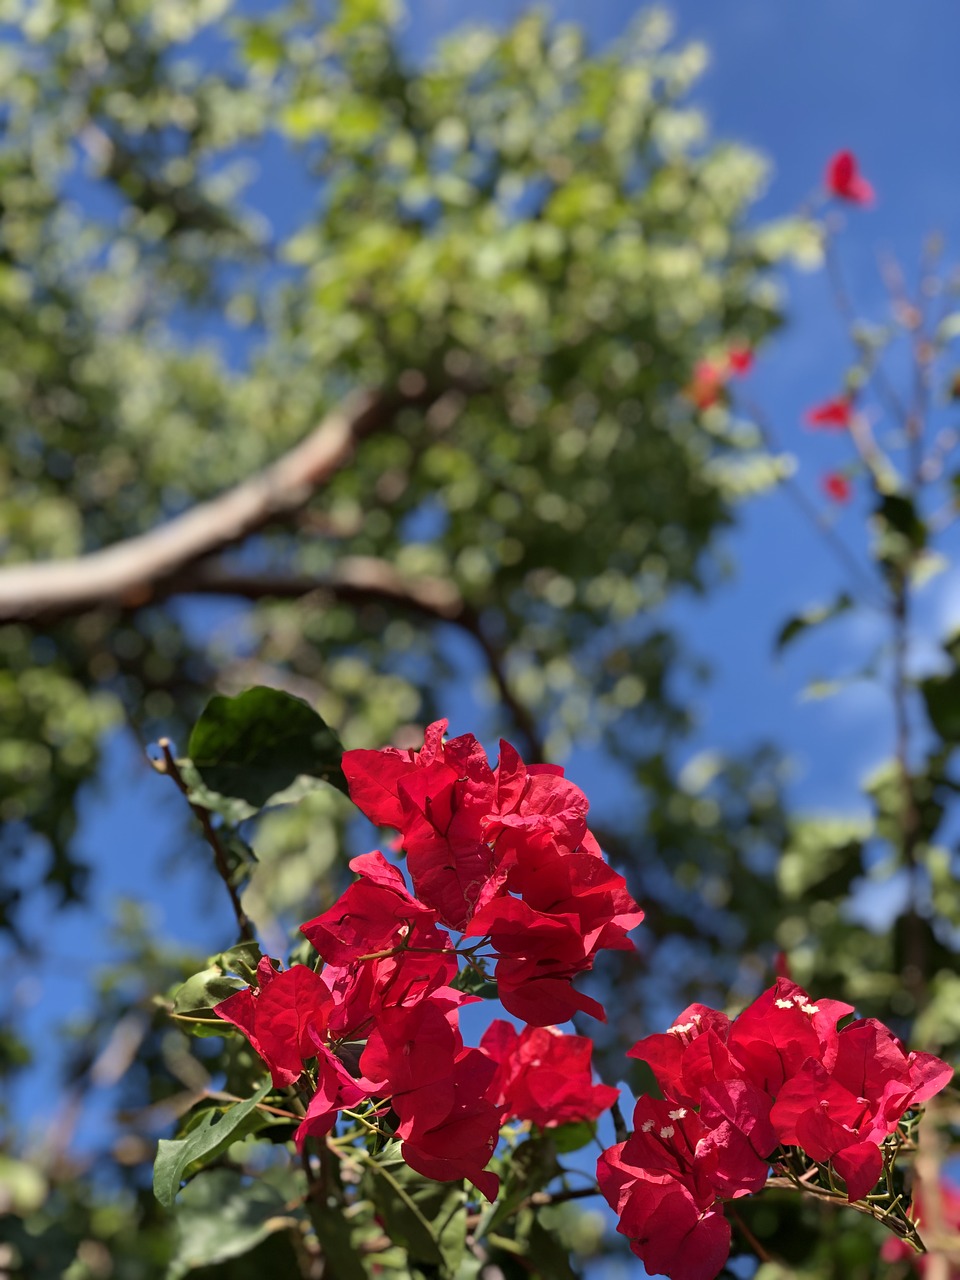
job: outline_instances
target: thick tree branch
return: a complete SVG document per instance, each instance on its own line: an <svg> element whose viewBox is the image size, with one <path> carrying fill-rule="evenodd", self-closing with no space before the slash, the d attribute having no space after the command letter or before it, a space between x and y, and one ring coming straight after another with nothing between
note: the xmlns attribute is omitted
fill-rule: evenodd
<svg viewBox="0 0 960 1280"><path fill-rule="evenodd" d="M418 372L404 375L397 392L357 392L332 411L306 439L261 472L211 501L203 503L152 531L80 557L0 569L0 621L45 621L72 616L103 606L140 607L164 594L163 585L190 566L239 541L267 525L295 514L319 487L350 460L360 439L388 425L402 406L428 400L426 381Z"/></svg>

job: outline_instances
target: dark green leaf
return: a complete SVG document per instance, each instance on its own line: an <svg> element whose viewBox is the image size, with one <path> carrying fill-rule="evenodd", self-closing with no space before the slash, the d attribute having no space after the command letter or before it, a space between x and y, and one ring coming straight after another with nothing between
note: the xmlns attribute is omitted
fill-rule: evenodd
<svg viewBox="0 0 960 1280"><path fill-rule="evenodd" d="M189 978L176 992L173 1003L173 1016L184 1020L185 1028L197 1034L222 1034L226 1025L213 1012L213 1006L247 986L243 980L226 975L217 963Z"/></svg>
<svg viewBox="0 0 960 1280"><path fill-rule="evenodd" d="M234 697L216 696L210 700L189 737L188 754L204 783L218 793L242 799L258 809L304 774L326 781L346 792L346 785L340 765L343 749L336 734L305 701L274 689L257 686Z"/></svg>
<svg viewBox="0 0 960 1280"><path fill-rule="evenodd" d="M323 1251L324 1259L324 1274L331 1280L368 1280L367 1274L353 1240L353 1233L341 1206L316 1205L311 1212L311 1221Z"/></svg>
<svg viewBox="0 0 960 1280"><path fill-rule="evenodd" d="M920 686L929 719L935 731L945 742L960 743L960 671L953 671L946 675L931 676L921 682Z"/></svg>
<svg viewBox="0 0 960 1280"><path fill-rule="evenodd" d="M252 1097L231 1107L220 1117L214 1108L205 1113L201 1122L184 1139L160 1140L154 1167L154 1192L159 1202L168 1208L173 1204L188 1166L197 1162L207 1163L219 1155L240 1136L245 1120L270 1090L271 1082L267 1080Z"/></svg>
<svg viewBox="0 0 960 1280"><path fill-rule="evenodd" d="M549 1138L557 1154L567 1154L581 1149L590 1143L596 1135L597 1127L595 1122L587 1121L581 1121L562 1125L548 1131Z"/></svg>
<svg viewBox="0 0 960 1280"><path fill-rule="evenodd" d="M527 1237L529 1242L529 1257L533 1264L535 1273L547 1280L579 1280L578 1273L571 1267L568 1252L559 1242L554 1234L550 1232L534 1217L531 1223Z"/></svg>
<svg viewBox="0 0 960 1280"><path fill-rule="evenodd" d="M850 595L844 591L831 603L823 605L813 606L790 618L782 627L775 640L775 650L780 653L796 638L811 629L843 614L853 608L854 602Z"/></svg>
<svg viewBox="0 0 960 1280"><path fill-rule="evenodd" d="M451 985L456 989L484 999L496 999L498 995L497 983L493 980L485 977L472 968L468 967L459 972Z"/></svg>
<svg viewBox="0 0 960 1280"><path fill-rule="evenodd" d="M211 1170L196 1178L183 1192L176 1206L175 1223L176 1241L166 1280L178 1280L192 1270L235 1258L249 1252L270 1234L296 1224L296 1219L286 1210L284 1198L276 1189L259 1181L251 1181L230 1170Z"/></svg>
<svg viewBox="0 0 960 1280"><path fill-rule="evenodd" d="M400 1160L382 1156L370 1162L365 1182L368 1195L375 1205L389 1237L406 1249L411 1260L443 1266L445 1275L453 1276L464 1254L466 1235L465 1194L462 1183L439 1183L417 1174Z"/></svg>
<svg viewBox="0 0 960 1280"><path fill-rule="evenodd" d="M253 941L246 941L237 944L213 958L213 963L217 964L226 972L240 975L249 984L254 981L258 965L263 956L258 944Z"/></svg>
<svg viewBox="0 0 960 1280"><path fill-rule="evenodd" d="M543 1134L533 1136L504 1158L501 1186L497 1200L484 1211L476 1230L477 1237L494 1231L514 1213L531 1194L546 1187L550 1181L561 1173L551 1132L550 1136Z"/></svg>
<svg viewBox="0 0 960 1280"><path fill-rule="evenodd" d="M632 1059L628 1072L627 1081L633 1094L638 1098L644 1096L662 1100L664 1096L658 1084L652 1068L644 1059Z"/></svg>

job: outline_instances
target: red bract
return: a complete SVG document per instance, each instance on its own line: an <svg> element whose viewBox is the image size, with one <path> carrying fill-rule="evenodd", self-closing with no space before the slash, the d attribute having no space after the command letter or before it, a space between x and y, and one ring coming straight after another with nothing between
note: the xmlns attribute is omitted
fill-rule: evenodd
<svg viewBox="0 0 960 1280"><path fill-rule="evenodd" d="M894 1131L906 1110L920 1105L949 1083L953 1073L949 1065L928 1054L907 1054L898 1038L875 1019L864 1019L850 1024L839 1032L832 1064L808 1059L780 1090L771 1117L782 1143L801 1146L815 1161L830 1160L846 1183L850 1200L860 1199L871 1190L883 1166L880 1145L886 1136Z"/></svg>
<svg viewBox="0 0 960 1280"><path fill-rule="evenodd" d="M685 394L699 410L711 407L720 401L724 391L727 379L726 372L722 365L710 360L702 360L695 366L692 379L686 389Z"/></svg>
<svg viewBox="0 0 960 1280"><path fill-rule="evenodd" d="M678 1135L677 1123L663 1105L640 1099L653 1114L640 1121L639 1134L604 1152L598 1161L597 1175L601 1193L619 1216L618 1231L629 1238L632 1251L640 1258L649 1273L663 1273L677 1280L712 1280L721 1271L730 1251L730 1226L715 1206L715 1198L709 1187L699 1187L689 1169L692 1137L700 1130L695 1116L679 1118L693 1130Z"/></svg>
<svg viewBox="0 0 960 1280"><path fill-rule="evenodd" d="M363 1085L380 1096L388 1096L400 1122L396 1130L403 1143L402 1154L411 1168L442 1182L466 1177L492 1201L499 1185L495 1175L482 1172L495 1148L499 1124L499 1111L486 1097L496 1066L486 1055L475 1049L465 1049L455 1022L455 1012L431 998L410 1009L390 1010L379 1019L359 1062L365 1077Z"/></svg>
<svg viewBox="0 0 960 1280"><path fill-rule="evenodd" d="M850 426L853 410L852 401L847 397L840 396L830 399L819 404L808 410L805 416L806 423L813 428L836 430L846 429Z"/></svg>
<svg viewBox="0 0 960 1280"><path fill-rule="evenodd" d="M526 1027L520 1034L505 1020L494 1020L481 1039L481 1048L498 1066L487 1096L499 1108L502 1119L513 1118L529 1121L543 1130L578 1121L592 1121L617 1101L620 1091L612 1086L592 1083L591 1064L592 1042L584 1037L563 1034L555 1027Z"/></svg>
<svg viewBox="0 0 960 1280"><path fill-rule="evenodd" d="M507 883L507 887L540 913L559 916L576 916L586 955L591 956L599 949L631 950L633 945L625 935L642 921L644 914L627 890L625 880L600 857L581 852L560 856L537 850L521 856Z"/></svg>
<svg viewBox="0 0 960 1280"><path fill-rule="evenodd" d="M496 1198L499 1188L499 1176L484 1169L495 1149L499 1130L499 1109L486 1098L495 1065L478 1049L464 1048L457 1057L452 1067L453 1103L446 1116L427 1127L417 1111L398 1127L398 1134L403 1140L402 1153L408 1165L425 1176L441 1181L455 1181L466 1178L491 1202Z"/></svg>
<svg viewBox="0 0 960 1280"><path fill-rule="evenodd" d="M774 1097L786 1079L796 1073L808 1058L814 1058L829 1068L835 1060L838 1042L837 1021L853 1011L853 1007L831 999L814 1002L796 983L779 978L774 987L767 990L742 1012L732 1025L727 1041L727 1048L743 1066L748 1078Z"/></svg>
<svg viewBox="0 0 960 1280"><path fill-rule="evenodd" d="M579 1009L604 1017L598 1003L572 990L572 975L590 967L598 950L630 948L626 933L640 922L643 914L626 889L624 879L608 867L587 826L588 799L555 765L527 766L512 746L502 741L498 766L492 770L479 743L471 734L444 743L445 720L429 727L422 752L347 752L343 766L354 799L370 819L399 826L417 901L468 938L489 937L498 956L496 976L503 1005L517 1016L540 1025L566 1020ZM411 921L410 899L403 887L385 883L381 867L377 892L352 887L351 897L303 929L331 960L359 956L362 939L375 937L389 947L398 920Z"/></svg>
<svg viewBox="0 0 960 1280"><path fill-rule="evenodd" d="M445 719L428 726L423 751L346 751L341 762L353 801L372 821L400 829L416 896L436 912L443 923L461 930L471 916L480 893L494 869L494 855L482 832L481 822L494 806L495 780L484 751L472 734L444 743Z"/></svg>
<svg viewBox="0 0 960 1280"><path fill-rule="evenodd" d="M317 1045L317 1089L308 1106L304 1119L295 1131L294 1138L297 1147L301 1152L307 1137L322 1137L331 1130L342 1107L353 1107L370 1096L370 1090L352 1077L338 1058L322 1045Z"/></svg>
<svg viewBox="0 0 960 1280"><path fill-rule="evenodd" d="M852 487L847 477L837 472L830 472L823 476L821 482L823 490L827 497L840 504L845 504L850 500L852 493Z"/></svg>
<svg viewBox="0 0 960 1280"><path fill-rule="evenodd" d="M431 925L437 914L410 895L398 870L390 865L378 850L350 861L350 868L361 875L328 911L301 926L301 930L327 963L341 964L378 952L386 952L403 944L415 926ZM442 950L447 935L439 930L432 930L436 937L436 950Z"/></svg>
<svg viewBox="0 0 960 1280"><path fill-rule="evenodd" d="M265 956L257 966L258 988L240 991L213 1007L216 1014L239 1029L270 1069L275 1087L282 1087L294 1083L302 1073L303 1063L317 1054L317 1037L322 1037L332 1005L331 992L321 977L301 964L281 973L276 971Z"/></svg>
<svg viewBox="0 0 960 1280"><path fill-rule="evenodd" d="M579 918L573 914L549 914L536 911L524 902L515 898L497 898L479 911L464 934L464 938L489 936L493 947L499 956L495 972L500 1000L507 1010L526 1022L542 1026L567 1021L578 1011L588 1012L605 1022L604 1010L598 1002L576 991L569 979L589 966L589 953L580 930Z"/></svg>
<svg viewBox="0 0 960 1280"><path fill-rule="evenodd" d="M848 150L842 150L833 156L827 165L825 184L830 195L845 201L861 205L873 204L874 199L874 190L870 183L863 178L859 170L859 164L854 154Z"/></svg>

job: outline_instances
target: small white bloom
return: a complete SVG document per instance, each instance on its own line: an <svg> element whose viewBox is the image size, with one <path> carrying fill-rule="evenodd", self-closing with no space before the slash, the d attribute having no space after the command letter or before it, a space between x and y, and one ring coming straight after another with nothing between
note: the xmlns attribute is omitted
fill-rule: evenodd
<svg viewBox="0 0 960 1280"><path fill-rule="evenodd" d="M789 1009L793 1007L793 1001L790 999L777 999L775 1002L776 1006L782 1009Z"/></svg>
<svg viewBox="0 0 960 1280"><path fill-rule="evenodd" d="M663 1139L668 1139L674 1137L675 1129L673 1125L669 1125L660 1129L659 1136Z"/></svg>
<svg viewBox="0 0 960 1280"><path fill-rule="evenodd" d="M641 1126L641 1131L645 1133L649 1133L653 1129L654 1125L654 1121L647 1119Z"/></svg>
<svg viewBox="0 0 960 1280"><path fill-rule="evenodd" d="M819 1006L809 1003L801 1004L802 1011L809 1015L813 1015L819 1011Z"/></svg>
<svg viewBox="0 0 960 1280"><path fill-rule="evenodd" d="M681 1107L667 1113L670 1120L680 1120L686 1117L687 1111L685 1108Z"/></svg>

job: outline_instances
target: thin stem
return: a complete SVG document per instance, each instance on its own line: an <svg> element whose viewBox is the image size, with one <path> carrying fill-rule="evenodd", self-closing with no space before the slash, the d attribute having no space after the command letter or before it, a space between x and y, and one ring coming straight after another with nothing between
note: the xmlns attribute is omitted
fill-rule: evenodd
<svg viewBox="0 0 960 1280"><path fill-rule="evenodd" d="M827 522L801 486L793 477L788 475L780 482L805 519L810 522L846 571L866 594L868 602L877 607L878 601L876 584L832 526ZM756 404L748 404L747 409L753 419L768 450L772 453L783 452L783 446L769 421Z"/></svg>
<svg viewBox="0 0 960 1280"><path fill-rule="evenodd" d="M150 760L156 771L171 777L190 805L191 809L200 822L206 840L213 852L217 870L229 893L241 938L246 941L255 941L255 931L242 906L236 887L232 882L226 855L208 811L190 800L189 790L173 754L171 741L162 737L157 744L163 756L161 761Z"/></svg>
<svg viewBox="0 0 960 1280"><path fill-rule="evenodd" d="M824 237L824 259L827 276L838 312L846 323L850 340L859 356L864 354L863 344L857 339L855 330L859 319L845 282L832 236L828 233ZM866 370L868 379L875 383L880 398L884 400L892 419L905 427L909 414L893 385L888 379L881 363L875 357Z"/></svg>

